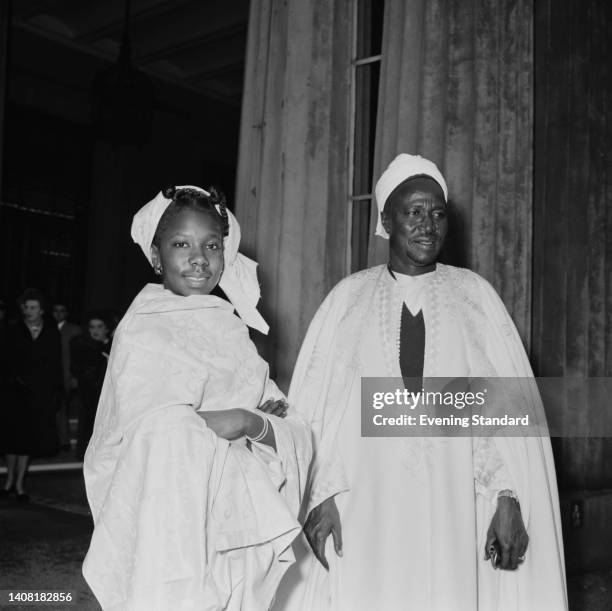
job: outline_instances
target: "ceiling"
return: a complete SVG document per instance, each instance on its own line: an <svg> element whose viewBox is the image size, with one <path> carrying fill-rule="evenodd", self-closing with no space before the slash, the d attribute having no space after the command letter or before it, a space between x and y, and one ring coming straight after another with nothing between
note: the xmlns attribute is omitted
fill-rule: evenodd
<svg viewBox="0 0 612 611"><path fill-rule="evenodd" d="M130 0L130 35L133 61L136 66L152 76L234 106L240 106L242 93L249 6L249 0ZM13 0L12 7L13 26L80 51L112 62L117 58L124 28L125 0Z"/></svg>

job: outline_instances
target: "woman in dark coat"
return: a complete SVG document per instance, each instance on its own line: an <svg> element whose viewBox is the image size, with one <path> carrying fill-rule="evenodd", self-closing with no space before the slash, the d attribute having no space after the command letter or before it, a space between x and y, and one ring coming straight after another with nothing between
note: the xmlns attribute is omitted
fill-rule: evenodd
<svg viewBox="0 0 612 611"><path fill-rule="evenodd" d="M14 490L19 500L27 501L29 497L25 492L24 481L30 457L54 455L59 448L55 419L58 396L62 382L60 337L55 324L44 321L44 298L39 291L28 288L19 299L23 320L8 327L6 340L6 378L5 399L3 407L4 435L3 449L6 455L7 477L2 493L6 495Z"/></svg>
<svg viewBox="0 0 612 611"><path fill-rule="evenodd" d="M96 411L105 375L110 349L110 329L104 314L98 313L91 313L86 320L86 332L71 341L71 370L78 383L77 390L79 397L78 428L78 435L76 455L79 460L83 460L84 454L92 434Z"/></svg>

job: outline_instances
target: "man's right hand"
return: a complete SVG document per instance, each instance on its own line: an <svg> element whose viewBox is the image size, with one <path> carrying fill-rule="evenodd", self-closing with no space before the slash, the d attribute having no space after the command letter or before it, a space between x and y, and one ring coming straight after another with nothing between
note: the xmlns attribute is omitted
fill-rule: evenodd
<svg viewBox="0 0 612 611"><path fill-rule="evenodd" d="M325 547L327 539L331 532L333 538L335 551L338 556L342 557L342 539L340 518L338 510L333 496L323 502L312 510L309 514L304 527L304 532L309 543L316 557L327 571L329 567L325 554Z"/></svg>

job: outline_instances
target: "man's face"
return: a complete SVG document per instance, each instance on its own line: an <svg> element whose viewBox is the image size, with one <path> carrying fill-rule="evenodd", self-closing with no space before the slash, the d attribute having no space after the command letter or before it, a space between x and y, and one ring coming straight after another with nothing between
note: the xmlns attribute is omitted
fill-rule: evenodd
<svg viewBox="0 0 612 611"><path fill-rule="evenodd" d="M414 275L434 268L448 230L447 209L442 189L436 181L427 177L417 177L403 182L388 198L382 216L382 223L390 237L390 259L392 268L399 272Z"/></svg>
<svg viewBox="0 0 612 611"><path fill-rule="evenodd" d="M24 318L27 323L34 324L41 322L43 314L43 310L38 300L27 300L22 304L21 308Z"/></svg>
<svg viewBox="0 0 612 611"><path fill-rule="evenodd" d="M67 319L68 313L66 306L58 304L53 307L53 316L58 323L65 321Z"/></svg>

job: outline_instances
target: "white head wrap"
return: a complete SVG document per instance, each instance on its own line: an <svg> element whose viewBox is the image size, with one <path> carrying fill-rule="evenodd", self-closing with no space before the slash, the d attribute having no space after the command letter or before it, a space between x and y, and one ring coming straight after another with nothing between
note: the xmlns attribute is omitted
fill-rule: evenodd
<svg viewBox="0 0 612 611"><path fill-rule="evenodd" d="M247 325L267 335L269 327L255 307L260 298L260 289L256 273L257 263L238 252L241 236L239 223L231 211L227 210L229 225L228 235L224 239L224 268L219 285L228 297L242 319ZM166 198L161 191L156 197L140 209L134 216L131 229L132 240L140 246L148 261L152 266L151 246L160 218L173 200ZM193 186L176 186L176 190L189 188L201 191L207 196L211 195L206 190Z"/></svg>
<svg viewBox="0 0 612 611"><path fill-rule="evenodd" d="M435 164L419 155L413 155L402 153L397 156L389 165L383 173L376 184L375 189L375 195L379 213L375 235L388 239L390 238L383 226L381 217L386 201L395 188L405 181L413 177L421 175L428 176L437 182L443 190L445 201L448 201L448 189L444 178Z"/></svg>

